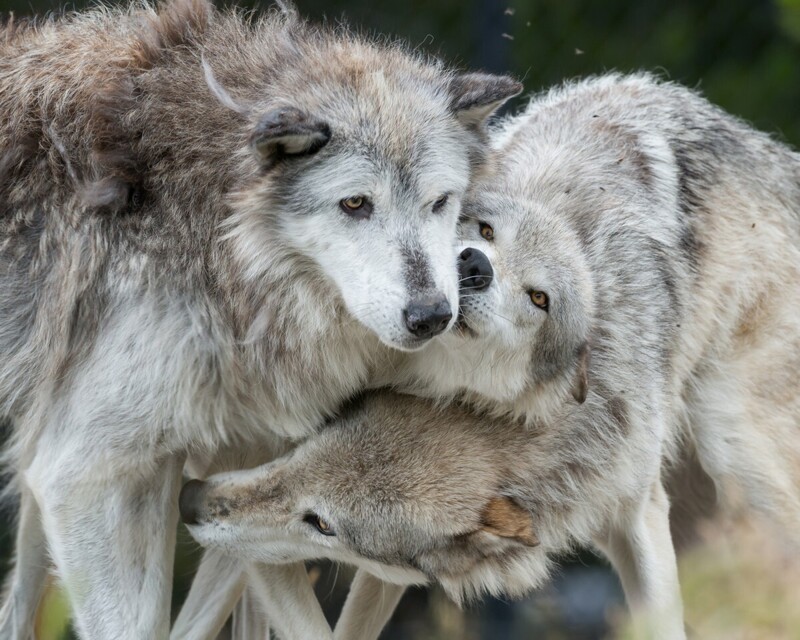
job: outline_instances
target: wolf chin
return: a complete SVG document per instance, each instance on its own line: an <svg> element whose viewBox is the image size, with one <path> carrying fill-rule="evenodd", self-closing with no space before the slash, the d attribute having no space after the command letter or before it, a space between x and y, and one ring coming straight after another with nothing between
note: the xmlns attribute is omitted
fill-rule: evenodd
<svg viewBox="0 0 800 640"><path fill-rule="evenodd" d="M743 504L773 520L800 546L800 394L796 382L800 358L800 155L716 108L690 90L643 75L611 75L566 85L533 100L525 112L506 121L495 133L490 173L476 180L463 205L462 235L472 266L465 274L458 328L416 356L400 358L392 380L420 393L462 393L473 413L401 397L371 396L336 428L314 438L291 457L258 470L214 478L186 490L182 512L200 541L250 558L267 557L278 547L290 558L322 556L345 559L390 580L438 580L458 601L484 593L519 595L546 578L549 556L588 543L605 553L619 574L632 612L653 622L652 638L685 638L672 531L684 514ZM298 544L280 546L291 532ZM681 509L670 522L670 503Z"/></svg>
<svg viewBox="0 0 800 640"><path fill-rule="evenodd" d="M457 300L455 237L460 202L485 149L484 119L521 86L507 77L456 73L397 44L379 44L346 31L310 27L288 6L252 20L235 11L219 12L200 0L180 0L161 6L95 10L29 25L8 23L0 36L0 375L0 419L11 419L14 433L5 460L21 502L17 564L0 623L1 637L27 637L43 582L46 546L70 595L78 631L85 638L153 638L166 636L178 489L186 455L210 459L221 446L259 447L264 460L286 449L289 440L309 434L348 397L365 385L371 365L386 349L417 350L453 324Z"/></svg>

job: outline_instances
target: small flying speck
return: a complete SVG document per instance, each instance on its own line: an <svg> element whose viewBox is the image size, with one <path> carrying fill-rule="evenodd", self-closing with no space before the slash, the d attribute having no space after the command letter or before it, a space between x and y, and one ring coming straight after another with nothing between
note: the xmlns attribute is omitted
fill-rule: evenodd
<svg viewBox="0 0 800 640"><path fill-rule="evenodd" d="M507 15L511 16L515 14L515 9L511 7L509 7L505 9L504 14Z"/></svg>
<svg viewBox="0 0 800 640"><path fill-rule="evenodd" d="M502 37L509 40L514 40L514 37L511 35L507 33L502 33Z"/></svg>
<svg viewBox="0 0 800 640"><path fill-rule="evenodd" d="M584 51L576 47L574 51L575 55L583 55L584 53Z"/></svg>

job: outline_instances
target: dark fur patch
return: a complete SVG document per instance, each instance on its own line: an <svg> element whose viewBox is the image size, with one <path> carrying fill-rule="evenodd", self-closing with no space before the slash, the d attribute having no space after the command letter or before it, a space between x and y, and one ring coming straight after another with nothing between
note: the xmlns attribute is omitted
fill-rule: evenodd
<svg viewBox="0 0 800 640"><path fill-rule="evenodd" d="M412 291L420 292L433 289L435 285L433 281L431 269L426 255L417 247L412 247L406 246L401 248L401 253L403 257L405 268L405 278L408 290Z"/></svg>
<svg viewBox="0 0 800 640"><path fill-rule="evenodd" d="M614 396L607 400L607 406L609 413L619 428L621 435L626 436L630 431L629 410L628 405L626 400L619 396Z"/></svg>
<svg viewBox="0 0 800 640"><path fill-rule="evenodd" d="M15 176L24 172L26 163L35 156L38 145L38 140L32 136L26 136L22 138L12 141L6 146L2 150L0 154L0 198L8 188L12 186ZM1 216L4 211L0 211Z"/></svg>
<svg viewBox="0 0 800 640"><path fill-rule="evenodd" d="M88 124L93 135L89 169L90 175L85 176L83 185L79 192L84 206L96 209L104 209L116 212L129 207L131 194L140 183L142 171L134 148L136 135L125 124L125 116L135 108L137 94L133 78L124 70L103 85L97 87L94 100L89 106L91 115Z"/></svg>
<svg viewBox="0 0 800 640"><path fill-rule="evenodd" d="M683 214L683 227L680 239L680 248L694 271L697 271L703 252L703 243L697 239L693 224L693 218L706 213L706 194L719 180L719 167L730 161L730 156L746 154L746 149L737 138L734 132L722 122L715 122L701 127L686 118L682 118L686 137L671 139L670 145L678 171L679 205Z"/></svg>
<svg viewBox="0 0 800 640"><path fill-rule="evenodd" d="M658 273L658 283L668 299L668 306L664 307L659 319L664 335L668 336L673 333L675 324L681 316L684 306L678 290L678 279L669 250L659 243L649 238L646 243L648 255L652 258L652 265ZM673 341L663 341L662 346L663 351L661 355L663 361L666 365L671 356L670 346ZM692 235L684 236L680 237L694 238Z"/></svg>
<svg viewBox="0 0 800 640"><path fill-rule="evenodd" d="M650 158L641 148L638 137L635 133L616 123L598 119L592 122L601 132L611 136L619 145L621 149L619 158L617 162L621 164L626 161L631 168L636 179L649 189L653 187L654 177Z"/></svg>

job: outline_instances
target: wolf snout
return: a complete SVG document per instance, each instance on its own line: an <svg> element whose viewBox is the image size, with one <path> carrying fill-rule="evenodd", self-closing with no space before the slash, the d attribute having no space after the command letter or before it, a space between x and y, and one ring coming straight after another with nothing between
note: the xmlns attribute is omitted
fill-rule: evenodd
<svg viewBox="0 0 800 640"><path fill-rule="evenodd" d="M478 291L488 288L493 278L493 269L490 261L484 253L474 248L466 248L460 253L458 266L460 283L461 289L465 289L473 291Z"/></svg>
<svg viewBox="0 0 800 640"><path fill-rule="evenodd" d="M445 331L453 316L450 304L446 298L441 296L423 298L411 302L404 311L406 326L413 335L419 338L431 338Z"/></svg>
<svg viewBox="0 0 800 640"><path fill-rule="evenodd" d="M187 482L183 487L180 493L179 500L179 509L181 520L188 525L193 525L198 523L198 515L202 501L202 497L205 492L205 482L194 479Z"/></svg>

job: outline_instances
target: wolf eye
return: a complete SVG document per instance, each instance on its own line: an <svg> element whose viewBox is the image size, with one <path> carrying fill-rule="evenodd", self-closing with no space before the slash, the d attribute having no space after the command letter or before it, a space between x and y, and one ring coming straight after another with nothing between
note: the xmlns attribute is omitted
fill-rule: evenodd
<svg viewBox="0 0 800 640"><path fill-rule="evenodd" d="M494 238L494 231L492 227L488 224L483 222L479 222L479 227L480 233L483 238L488 241L492 241Z"/></svg>
<svg viewBox="0 0 800 640"><path fill-rule="evenodd" d="M369 217L373 210L373 206L369 199L364 196L359 195L346 198L340 201L340 208L347 214L354 217L363 219Z"/></svg>
<svg viewBox="0 0 800 640"><path fill-rule="evenodd" d="M530 298L534 305L546 311L548 310L549 304L549 299L546 293L537 290L533 290L529 292Z"/></svg>
<svg viewBox="0 0 800 640"><path fill-rule="evenodd" d="M316 528L319 533L328 536L334 536L336 535L329 523L316 514L312 513L309 513L304 516L303 521Z"/></svg>
<svg viewBox="0 0 800 640"><path fill-rule="evenodd" d="M431 210L435 213L439 212L443 207L447 204L449 196L448 194L444 194L438 198L434 203Z"/></svg>

